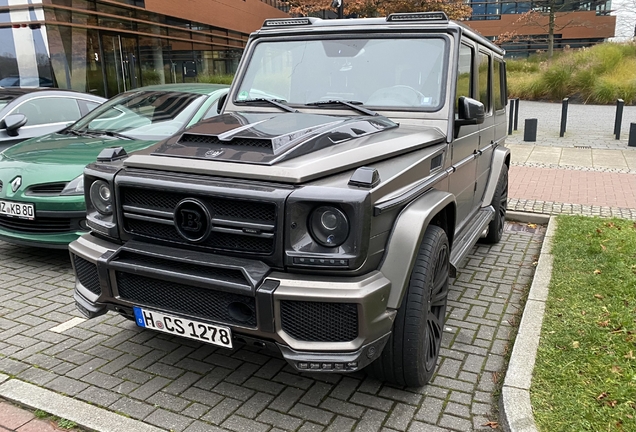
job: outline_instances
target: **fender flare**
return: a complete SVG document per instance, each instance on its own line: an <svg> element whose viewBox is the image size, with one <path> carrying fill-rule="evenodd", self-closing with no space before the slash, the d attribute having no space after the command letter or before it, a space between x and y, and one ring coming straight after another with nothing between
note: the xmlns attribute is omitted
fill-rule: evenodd
<svg viewBox="0 0 636 432"><path fill-rule="evenodd" d="M509 166L510 158L510 150L502 145L498 145L493 151L491 167L491 171L489 176L488 183L483 196L482 206L489 206L492 201L503 165L505 164Z"/></svg>
<svg viewBox="0 0 636 432"><path fill-rule="evenodd" d="M455 196L449 193L437 190L432 190L406 206L398 216L388 241L385 254L380 267L382 274L392 282L387 307L395 309L399 308L403 296L406 290L419 248L426 229L434 217L448 206L452 205L454 210L456 205ZM448 228L454 231L454 223Z"/></svg>

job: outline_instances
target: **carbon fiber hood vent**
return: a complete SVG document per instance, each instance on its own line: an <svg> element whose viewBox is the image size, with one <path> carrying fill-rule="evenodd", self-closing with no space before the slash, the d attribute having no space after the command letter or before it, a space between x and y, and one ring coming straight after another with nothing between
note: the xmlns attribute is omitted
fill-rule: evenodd
<svg viewBox="0 0 636 432"><path fill-rule="evenodd" d="M251 163L272 165L278 162L309 153L331 146L398 127L396 123L383 116L340 117L299 113L263 114L231 113L218 116L193 126L181 135L170 138L158 144L150 150L152 155Z"/></svg>

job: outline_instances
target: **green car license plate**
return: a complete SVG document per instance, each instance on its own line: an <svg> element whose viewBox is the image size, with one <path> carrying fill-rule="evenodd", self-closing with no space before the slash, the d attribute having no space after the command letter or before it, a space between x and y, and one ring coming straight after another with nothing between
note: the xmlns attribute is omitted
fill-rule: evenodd
<svg viewBox="0 0 636 432"><path fill-rule="evenodd" d="M8 216L31 220L35 219L35 212L34 205L29 203L22 203L14 202L10 201L0 200L0 214Z"/></svg>
<svg viewBox="0 0 636 432"><path fill-rule="evenodd" d="M150 310L136 306L133 309L137 326L192 339L230 349L233 348L232 341L231 329L227 327L205 323Z"/></svg>

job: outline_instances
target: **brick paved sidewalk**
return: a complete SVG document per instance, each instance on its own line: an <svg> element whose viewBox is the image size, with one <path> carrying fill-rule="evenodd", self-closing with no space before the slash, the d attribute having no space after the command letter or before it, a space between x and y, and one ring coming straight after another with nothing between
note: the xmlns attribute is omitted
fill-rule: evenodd
<svg viewBox="0 0 636 432"><path fill-rule="evenodd" d="M536 168L521 166L512 166L510 170L509 195L512 198L594 206L609 207L636 208L636 174L586 171L548 168Z"/></svg>
<svg viewBox="0 0 636 432"><path fill-rule="evenodd" d="M450 289L448 315L438 371L430 384L422 389L399 388L381 383L362 372L349 375L297 373L276 354L243 346L230 351L141 329L118 315L110 313L59 333L50 332L51 328L78 316L72 298L73 278L67 254L13 246L0 242L0 372L22 380L168 430L192 432L202 431L273 432L282 430L309 431L459 431L490 430L488 422L497 420L497 380L505 373L506 355L525 288L529 285L543 237L543 227L531 228L524 224L508 223L501 243L492 247L478 246L473 249Z"/></svg>

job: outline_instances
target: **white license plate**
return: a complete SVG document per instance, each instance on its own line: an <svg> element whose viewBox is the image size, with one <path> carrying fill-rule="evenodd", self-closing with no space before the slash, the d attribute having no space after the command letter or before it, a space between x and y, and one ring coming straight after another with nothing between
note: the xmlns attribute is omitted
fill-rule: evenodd
<svg viewBox="0 0 636 432"><path fill-rule="evenodd" d="M0 200L0 214L9 216L14 217L32 220L35 219L35 210L33 204L13 202L9 201Z"/></svg>
<svg viewBox="0 0 636 432"><path fill-rule="evenodd" d="M232 342L231 328L190 320L185 318L169 315L135 306L133 309L136 322L138 326L200 341L231 349L233 347Z"/></svg>

